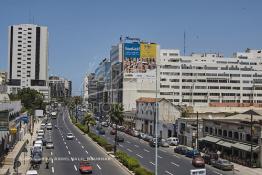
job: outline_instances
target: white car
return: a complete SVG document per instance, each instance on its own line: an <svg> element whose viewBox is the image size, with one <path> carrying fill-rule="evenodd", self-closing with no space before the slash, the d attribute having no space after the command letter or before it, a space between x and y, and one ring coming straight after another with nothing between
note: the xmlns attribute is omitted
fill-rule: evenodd
<svg viewBox="0 0 262 175"><path fill-rule="evenodd" d="M69 140L73 140L74 139L74 135L71 133L67 133L66 137L68 141Z"/></svg>
<svg viewBox="0 0 262 175"><path fill-rule="evenodd" d="M35 170L28 170L26 173L26 175L38 175L37 171Z"/></svg>
<svg viewBox="0 0 262 175"><path fill-rule="evenodd" d="M47 141L46 146L47 149L53 149L54 147L54 145L52 141Z"/></svg>
<svg viewBox="0 0 262 175"><path fill-rule="evenodd" d="M38 136L37 135L36 140L42 140L43 138L43 136Z"/></svg>
<svg viewBox="0 0 262 175"><path fill-rule="evenodd" d="M167 140L168 144L172 146L177 146L179 143L179 139L175 137L169 137Z"/></svg>
<svg viewBox="0 0 262 175"><path fill-rule="evenodd" d="M52 124L50 123L48 123L46 127L47 130L52 130Z"/></svg>
<svg viewBox="0 0 262 175"><path fill-rule="evenodd" d="M33 147L33 151L35 149L41 149L39 150L43 151L43 148L41 144L37 144L35 143Z"/></svg>
<svg viewBox="0 0 262 175"><path fill-rule="evenodd" d="M42 123L40 127L41 129L45 129L45 125L46 127L45 123Z"/></svg>
<svg viewBox="0 0 262 175"><path fill-rule="evenodd" d="M43 141L41 140L37 140L36 139L35 144L41 144L39 145L43 146Z"/></svg>
<svg viewBox="0 0 262 175"><path fill-rule="evenodd" d="M139 131L134 130L133 133L133 134L135 137L139 137L140 134Z"/></svg>
<svg viewBox="0 0 262 175"><path fill-rule="evenodd" d="M40 129L42 130L38 130L37 133L38 136L44 136L44 130Z"/></svg>

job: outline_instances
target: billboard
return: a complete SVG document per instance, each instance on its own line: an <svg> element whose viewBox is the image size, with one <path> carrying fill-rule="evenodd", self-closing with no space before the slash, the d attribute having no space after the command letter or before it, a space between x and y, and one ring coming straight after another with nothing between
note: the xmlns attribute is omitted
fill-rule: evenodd
<svg viewBox="0 0 262 175"><path fill-rule="evenodd" d="M0 131L9 131L9 111L7 110L3 110L5 111L0 111Z"/></svg>
<svg viewBox="0 0 262 175"><path fill-rule="evenodd" d="M124 54L123 53L124 57L123 65L124 73L145 73L149 70L155 69L156 65L157 48L157 44L145 43L141 43L136 42L132 43L124 43L124 50L123 48Z"/></svg>

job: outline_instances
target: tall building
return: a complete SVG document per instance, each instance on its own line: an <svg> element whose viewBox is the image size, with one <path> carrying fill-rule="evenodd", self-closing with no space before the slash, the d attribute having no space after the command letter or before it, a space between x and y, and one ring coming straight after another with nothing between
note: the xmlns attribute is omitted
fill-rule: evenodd
<svg viewBox="0 0 262 175"><path fill-rule="evenodd" d="M8 47L8 64L9 62L8 71L8 93L16 93L20 89L29 87L35 89L44 94L45 98L47 99L49 98L48 77L48 31L47 27L43 26L39 26L32 24L21 24L9 26Z"/></svg>
<svg viewBox="0 0 262 175"><path fill-rule="evenodd" d="M141 41L139 38L135 38L125 37L126 38L121 38L119 43L111 48L110 54L111 68L111 92L110 99L111 103L119 103L123 104L125 111L131 111L136 109L136 99L143 97L155 97L157 96L156 92L158 92L156 86L156 63L159 57L159 45L153 43Z"/></svg>
<svg viewBox="0 0 262 175"><path fill-rule="evenodd" d="M165 49L160 50L160 61L159 63L160 67L158 80L160 83L160 97L167 99L177 105L184 105L197 107L198 106L229 107L262 106L262 66L261 68L262 60L262 55L261 50L248 50L242 53L237 53L232 57L225 57L219 54L208 53L198 54L194 53L189 56L181 56L179 50Z"/></svg>
<svg viewBox="0 0 262 175"><path fill-rule="evenodd" d="M49 79L50 95L51 98L59 98L70 97L71 95L72 88L72 84L71 81L65 79L57 76L50 76Z"/></svg>
<svg viewBox="0 0 262 175"><path fill-rule="evenodd" d="M7 81L7 72L3 71L0 71L0 85L5 85Z"/></svg>

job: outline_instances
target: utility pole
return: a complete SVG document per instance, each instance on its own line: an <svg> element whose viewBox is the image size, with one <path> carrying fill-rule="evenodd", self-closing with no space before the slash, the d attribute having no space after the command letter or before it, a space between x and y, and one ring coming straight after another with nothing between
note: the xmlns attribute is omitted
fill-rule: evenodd
<svg viewBox="0 0 262 175"><path fill-rule="evenodd" d="M251 168L253 165L252 166L253 154L253 115L251 112L251 130L250 128L251 135L250 133L251 137L251 150L250 163Z"/></svg>
<svg viewBox="0 0 262 175"><path fill-rule="evenodd" d="M199 119L198 115L198 111L197 113L197 127L196 140L196 148L198 151L198 136L199 134L198 135L199 129L199 122L198 117Z"/></svg>

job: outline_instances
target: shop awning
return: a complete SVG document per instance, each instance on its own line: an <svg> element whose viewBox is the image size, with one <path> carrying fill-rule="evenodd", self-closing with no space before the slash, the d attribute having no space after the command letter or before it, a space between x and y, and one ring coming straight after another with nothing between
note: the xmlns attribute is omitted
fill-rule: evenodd
<svg viewBox="0 0 262 175"><path fill-rule="evenodd" d="M230 148L232 148L230 147L234 144L226 141L220 140L220 141L215 144L225 147Z"/></svg>
<svg viewBox="0 0 262 175"><path fill-rule="evenodd" d="M213 143L218 143L216 142L220 141L220 139L210 136L205 136L207 137L204 137L198 140L201 141L207 141Z"/></svg>
<svg viewBox="0 0 262 175"><path fill-rule="evenodd" d="M242 150L249 152L251 152L251 145L249 144L236 143L232 145L232 147ZM254 151L256 151L259 147L260 146L256 146L254 145L252 149Z"/></svg>

